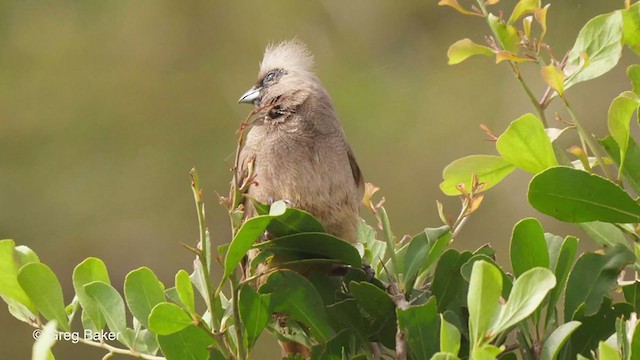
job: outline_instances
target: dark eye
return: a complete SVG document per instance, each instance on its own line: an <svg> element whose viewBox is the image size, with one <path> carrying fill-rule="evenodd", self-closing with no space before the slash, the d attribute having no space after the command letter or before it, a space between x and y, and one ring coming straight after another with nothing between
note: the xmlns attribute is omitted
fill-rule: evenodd
<svg viewBox="0 0 640 360"><path fill-rule="evenodd" d="M265 87L274 80L277 74L277 70L276 72L275 70L268 73L263 80L263 86L265 86Z"/></svg>

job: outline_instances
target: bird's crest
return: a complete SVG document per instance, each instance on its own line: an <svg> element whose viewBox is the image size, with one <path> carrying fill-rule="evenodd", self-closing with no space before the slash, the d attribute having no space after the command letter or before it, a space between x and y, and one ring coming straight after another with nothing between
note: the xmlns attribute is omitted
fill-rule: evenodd
<svg viewBox="0 0 640 360"><path fill-rule="evenodd" d="M313 70L313 56L304 43L296 39L293 39L276 44L272 44L267 47L262 61L260 67L260 72L263 74L274 69L284 69L288 71L301 72L309 72Z"/></svg>

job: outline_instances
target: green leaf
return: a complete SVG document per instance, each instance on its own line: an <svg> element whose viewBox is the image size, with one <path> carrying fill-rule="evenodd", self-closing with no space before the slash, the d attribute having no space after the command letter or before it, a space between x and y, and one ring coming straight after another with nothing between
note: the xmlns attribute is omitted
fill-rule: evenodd
<svg viewBox="0 0 640 360"><path fill-rule="evenodd" d="M478 261L474 263L470 281L467 301L469 309L469 329L471 340L471 348L477 347L490 340L490 330L498 318L500 310L499 301L502 289L502 278L500 272L497 267L485 261Z"/></svg>
<svg viewBox="0 0 640 360"><path fill-rule="evenodd" d="M499 269L502 279L502 291L501 293L502 297L506 299L509 295L512 288L512 280L507 275L491 257L478 251L460 268L460 272L462 276L465 280L470 281L473 267L474 263L478 261L485 261L493 265Z"/></svg>
<svg viewBox="0 0 640 360"><path fill-rule="evenodd" d="M177 292L180 301L191 313L195 313L195 302L193 286L189 275L186 271L181 269L175 276L175 288Z"/></svg>
<svg viewBox="0 0 640 360"><path fill-rule="evenodd" d="M640 148L632 137L629 139L625 162L623 169L623 178L628 185L636 192L636 194L640 193ZM620 150L616 142L611 136L608 136L600 141L600 143L618 167L621 167L620 158Z"/></svg>
<svg viewBox="0 0 640 360"><path fill-rule="evenodd" d="M430 270L431 267L436 264L436 263L451 241L452 234L449 226L446 225L438 228L428 228L424 230L425 233L430 244L430 248L426 263L422 266L421 272Z"/></svg>
<svg viewBox="0 0 640 360"><path fill-rule="evenodd" d="M23 245L18 245L20 246L15 246L14 251L15 258L18 265L20 267L29 263L35 262L36 263L40 262L39 258L35 252L31 249Z"/></svg>
<svg viewBox="0 0 640 360"><path fill-rule="evenodd" d="M428 254L429 254L430 246L427 236L425 232L421 232L413 237L412 238L407 246L406 254L404 257L404 269L400 271L403 273L403 289L411 289L423 265L425 265Z"/></svg>
<svg viewBox="0 0 640 360"><path fill-rule="evenodd" d="M541 68L541 75L547 84L549 86L557 92L560 96L564 96L564 74L562 71L552 64Z"/></svg>
<svg viewBox="0 0 640 360"><path fill-rule="evenodd" d="M99 281L95 281L84 285L85 293L94 300L104 319L111 332L119 334L118 339L120 342L128 346L132 345L126 325L126 318L124 301L120 295L113 287L106 283Z"/></svg>
<svg viewBox="0 0 640 360"><path fill-rule="evenodd" d="M376 239L375 231L361 218L358 225L358 243L363 244L365 252L364 253L363 260L368 264L376 271L376 275L380 275L383 266L380 266L383 262L386 251L386 242Z"/></svg>
<svg viewBox="0 0 640 360"><path fill-rule="evenodd" d="M496 145L498 152L502 155L503 159L524 170L534 174L538 173L550 167L558 165L551 142L545 131L541 121L534 114L526 114L511 123L507 129L498 139Z"/></svg>
<svg viewBox="0 0 640 360"><path fill-rule="evenodd" d="M470 358L476 360L496 360L498 355L502 352L502 349L497 347L493 345L488 345L488 344L478 348L474 349Z"/></svg>
<svg viewBox="0 0 640 360"><path fill-rule="evenodd" d="M625 266L634 262L635 258L634 254L624 246L619 245L612 248L606 249L604 254L590 253L586 253L580 256L569 276L565 293L564 316L566 321L576 319L574 315L581 304L585 303L584 314L587 316L594 314L598 311L605 295L611 290L616 287L618 274Z"/></svg>
<svg viewBox="0 0 640 360"><path fill-rule="evenodd" d="M620 11L616 11L611 13L597 16L592 19L583 27L579 33L575 43L568 54L567 66L564 73L568 75L565 84L565 90L578 83L592 79L600 76L612 69L618 62L621 55L622 47L622 31L623 25L622 16ZM586 66L580 66L584 52L588 59Z"/></svg>
<svg viewBox="0 0 640 360"><path fill-rule="evenodd" d="M634 328L630 346L631 357L630 358L634 360L638 359L640 355L640 328L636 325L635 330ZM635 310L637 311L637 307Z"/></svg>
<svg viewBox="0 0 640 360"><path fill-rule="evenodd" d="M286 210L286 206L273 206L277 203L272 204L272 213L268 215L260 215L247 220L240 228L231 242L225 256L224 265L224 271L223 278L227 278L235 269L240 263L242 259L264 232L275 217L285 214Z"/></svg>
<svg viewBox="0 0 640 360"><path fill-rule="evenodd" d="M167 360L205 360L209 359L209 347L213 345L211 337L202 330L195 326L191 325L178 332L168 335L159 335L158 340L161 350Z"/></svg>
<svg viewBox="0 0 640 360"><path fill-rule="evenodd" d="M630 304L636 309L640 309L640 282L636 281L631 284L623 286L622 288L624 296L625 301Z"/></svg>
<svg viewBox="0 0 640 360"><path fill-rule="evenodd" d="M148 320L149 329L159 335L168 335L176 333L195 323L189 314L176 304L165 302L161 302L154 306L150 313Z"/></svg>
<svg viewBox="0 0 640 360"><path fill-rule="evenodd" d="M588 234L590 238L594 240L599 246L612 247L618 244L628 245L627 240L621 230L614 225L609 223L600 222L596 222L582 223L580 227Z"/></svg>
<svg viewBox="0 0 640 360"><path fill-rule="evenodd" d="M438 352L432 356L430 360L458 360L460 359L456 356L450 353L444 352Z"/></svg>
<svg viewBox="0 0 640 360"><path fill-rule="evenodd" d="M436 298L439 307L438 311L442 313L449 309L460 317L462 307L467 307L466 301L467 295L467 283L464 279L461 273L461 268L473 255L469 252L459 253L453 249L449 249L443 253L438 262L435 270L432 284L430 289Z"/></svg>
<svg viewBox="0 0 640 360"><path fill-rule="evenodd" d="M549 268L549 255L543 229L539 221L534 218L526 218L517 223L514 227L510 245L510 258L515 277L518 277L526 271L535 267L540 267Z"/></svg>
<svg viewBox="0 0 640 360"><path fill-rule="evenodd" d="M629 304L623 303L617 303L612 305L611 299L605 297L599 310L596 314L586 316L581 310L583 306L576 312L576 319L583 324L572 334L568 344L564 348L561 358L569 359L574 358L579 354L586 356L590 356L592 351L597 347L599 342L608 339L616 330L616 319L621 317L628 318L634 310Z"/></svg>
<svg viewBox="0 0 640 360"><path fill-rule="evenodd" d="M634 114L640 105L640 98L634 93L630 91L625 91L613 100L608 112L608 127L613 139L617 142L620 152L619 178L621 177L629 145L630 137L630 123L632 115Z"/></svg>
<svg viewBox="0 0 640 360"><path fill-rule="evenodd" d="M539 211L563 221L572 222L581 222L600 221L616 223L631 223L640 221L640 206L621 188L612 182L597 175L566 167L553 167L533 177L529 185L528 195L529 203Z"/></svg>
<svg viewBox="0 0 640 360"><path fill-rule="evenodd" d="M333 330L329 325L328 316L324 305L321 300L320 296L314 286L306 279L300 275L290 270L283 270L272 273L267 279L265 283L259 289L260 294L271 294L271 312L281 312L287 314L289 318L300 322L309 327L311 332L315 338L321 341L327 341L335 335Z"/></svg>
<svg viewBox="0 0 640 360"><path fill-rule="evenodd" d="M268 251L274 254L281 253L292 256L294 258L310 258L333 259L356 268L361 267L361 258L357 250L352 244L326 233L310 233L301 233L293 234L256 244L255 248Z"/></svg>
<svg viewBox="0 0 640 360"><path fill-rule="evenodd" d="M635 52L640 55L640 4L636 2L628 9L622 10L623 22L623 43L631 48Z"/></svg>
<svg viewBox="0 0 640 360"><path fill-rule="evenodd" d="M640 96L640 66L639 64L635 64L630 66L627 68L627 74L631 81L633 86L633 91L636 95Z"/></svg>
<svg viewBox="0 0 640 360"><path fill-rule="evenodd" d="M509 24L505 24L500 18L492 14L487 15L487 20L500 45L508 52L516 52L519 46L520 38L517 29L513 26Z"/></svg>
<svg viewBox="0 0 640 360"><path fill-rule="evenodd" d="M509 19L508 24L512 24L514 23L525 14L529 14L534 12L540 8L541 4L540 0L520 0L516 5Z"/></svg>
<svg viewBox="0 0 640 360"><path fill-rule="evenodd" d="M443 177L444 181L440 184L440 188L443 193L450 196L456 196L460 195L460 191L455 187L462 183L467 191L471 188L471 183L473 174L477 175L480 182L485 183L483 190L487 190L494 186L513 171L516 168L510 163L498 156L484 155L472 155L458 159L446 166L443 172Z"/></svg>
<svg viewBox="0 0 640 360"><path fill-rule="evenodd" d="M18 282L22 288L34 304L38 311L48 320L55 320L61 330L70 331L69 323L65 309L63 294L62 289L55 274L47 265L40 263L29 263L20 268L17 277Z"/></svg>
<svg viewBox="0 0 640 360"><path fill-rule="evenodd" d="M557 327L545 341L542 348L542 351L540 360L556 360L561 349L570 336L581 324L579 321L571 321Z"/></svg>
<svg viewBox="0 0 640 360"><path fill-rule="evenodd" d="M52 320L44 326L38 337L37 337L32 349L32 360L53 360L54 358L51 349L56 341L57 330L56 329L56 321ZM34 337L36 333L34 330Z"/></svg>
<svg viewBox="0 0 640 360"><path fill-rule="evenodd" d="M127 304L133 316L145 327L149 327L148 319L152 309L158 304L165 301L164 291L164 287L155 274L149 268L142 267L127 274L124 284L124 291Z"/></svg>
<svg viewBox="0 0 640 360"><path fill-rule="evenodd" d="M492 328L492 332L496 334L503 332L515 325L526 318L534 312L542 302L550 290L556 286L556 281L552 272L545 268L538 267L529 270L518 277L515 281L507 303L503 307L497 320Z"/></svg>
<svg viewBox="0 0 640 360"><path fill-rule="evenodd" d="M95 281L99 281L110 285L110 281L106 266L103 261L97 258L89 257L74 268L73 275L73 286L80 303L83 309L83 314L85 313L94 325L89 328L97 331L102 330L105 325L105 321L99 308L97 303L90 296L86 294L84 285Z"/></svg>
<svg viewBox="0 0 640 360"><path fill-rule="evenodd" d="M451 65L457 64L462 62L468 58L475 55L485 55L490 56L494 54L493 50L486 46L480 45L475 43L471 40L467 38L459 40L450 46L447 52L448 59L448 64Z"/></svg>
<svg viewBox="0 0 640 360"><path fill-rule="evenodd" d="M10 307L19 308L23 310L24 320L27 320L28 318L35 319L36 307L20 285L17 279L19 267L14 256L15 252L15 244L13 240L0 240L0 296L8 303Z"/></svg>
<svg viewBox="0 0 640 360"><path fill-rule="evenodd" d="M238 304L240 317L246 333L247 338L248 348L251 349L262 332L266 327L271 317L270 306L270 295L264 295L258 294L250 285L246 284L240 287Z"/></svg>
<svg viewBox="0 0 640 360"><path fill-rule="evenodd" d="M600 342L599 344L598 351L599 359L602 360L620 360L621 358L617 350L612 347L608 345L604 342Z"/></svg>
<svg viewBox="0 0 640 360"><path fill-rule="evenodd" d="M368 282L355 282L351 281L349 285L349 290L358 303L366 318L370 323L373 335L377 335L377 340L387 347L393 346L394 342L396 323L395 305L389 295L383 290Z"/></svg>
<svg viewBox="0 0 640 360"><path fill-rule="evenodd" d="M303 210L292 208L287 208L285 201L276 201L270 206L254 202L258 215L276 215L267 227L267 230L272 237L280 237L292 234L304 232L325 232L323 225L311 214Z"/></svg>
<svg viewBox="0 0 640 360"><path fill-rule="evenodd" d="M436 302L433 296L426 304L411 306L404 310L400 308L396 309L396 313L399 327L404 331L406 340L413 358L418 359L427 359L437 352L439 347L438 330L438 325L439 319Z"/></svg>
<svg viewBox="0 0 640 360"><path fill-rule="evenodd" d="M555 307L559 299L567 281L568 276L571 270L577 249L578 243L578 239L569 235L562 243L556 264L553 269L557 284L551 291L549 297L549 302L547 306L547 322L551 320L551 316L555 313Z"/></svg>
<svg viewBox="0 0 640 360"><path fill-rule="evenodd" d="M441 325L440 332L440 351L451 354L457 356L459 352L461 344L461 336L460 332L456 326L446 321L443 314L440 314L440 321Z"/></svg>

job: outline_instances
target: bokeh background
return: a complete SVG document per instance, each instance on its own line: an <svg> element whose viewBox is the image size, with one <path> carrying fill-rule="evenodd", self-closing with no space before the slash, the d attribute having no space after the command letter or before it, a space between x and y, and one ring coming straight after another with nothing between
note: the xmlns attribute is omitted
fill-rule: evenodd
<svg viewBox="0 0 640 360"><path fill-rule="evenodd" d="M458 199L446 197L438 190L442 169L455 158L476 153L496 153L479 127L482 122L500 134L512 119L533 110L505 64L495 66L492 58L473 59L456 66L447 66L446 50L451 43L466 36L481 42L488 29L481 19L464 16L427 0L381 1L201 1L139 0L135 1L68 1L64 2L0 1L0 238L11 238L34 249L59 277L70 302L72 268L88 256L100 257L107 264L113 284L120 289L126 272L141 266L151 267L165 284L171 284L178 269L191 267L192 256L178 244L197 242L197 223L187 172L197 166L206 192L208 222L216 244L229 241L229 228L225 210L217 204L216 193L227 193L235 141L234 132L251 107L237 104L238 96L254 83L265 44L296 36L307 43L316 56L317 72L331 94L366 179L381 187L396 235L415 233L427 226L440 226L434 201L442 200L451 216L458 210ZM524 216L539 216L548 232L582 234L536 213L525 203L528 174L517 172L487 194L482 208L470 221L453 247L472 250L489 241L499 252L499 261L505 264L511 227ZM577 113L594 132L604 135L607 106L612 98L629 87L623 69L634 58L627 54L618 68L604 78L577 86L568 95ZM559 56L570 47L581 26L594 15L621 7L623 1L556 0L550 8L548 40ZM10 317L4 306L0 306L0 358L29 359L32 328ZM104 352L62 342L53 350L59 359L99 359ZM261 341L255 359L277 359L275 340L267 334ZM525 71L538 95L544 90L535 70ZM509 10L515 1L503 0Z"/></svg>

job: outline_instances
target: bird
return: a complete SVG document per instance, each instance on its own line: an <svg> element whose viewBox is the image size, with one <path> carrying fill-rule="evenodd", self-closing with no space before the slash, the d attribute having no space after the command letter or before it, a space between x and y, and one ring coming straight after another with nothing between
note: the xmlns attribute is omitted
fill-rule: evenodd
<svg viewBox="0 0 640 360"><path fill-rule="evenodd" d="M256 83L240 97L239 103L254 104L257 114L246 136L245 142L239 153L236 175L239 180L252 176L246 196L263 204L283 199L289 206L307 211L317 218L327 232L350 243L356 243L359 211L364 185L362 174L338 117L330 95L314 72L314 58L304 43L296 38L267 46L260 67ZM284 355L299 354L308 359L310 351L300 344L280 342ZM245 201L245 219L257 215L252 201ZM248 254L249 261L258 254L254 251Z"/></svg>
<svg viewBox="0 0 640 360"><path fill-rule="evenodd" d="M262 203L278 200L284 200L293 207L307 211L316 217L329 233L352 243L356 241L357 226L359 219L359 206L363 189L363 176L344 132L329 94L313 71L314 61L312 55L304 43L295 39L267 46L261 63L257 83L240 97L239 102L253 104L257 108L268 106L264 114L258 118L249 131L239 157L239 177L247 176L249 166L253 166L254 180L248 191L250 197ZM255 210L247 203L247 216L255 215Z"/></svg>

